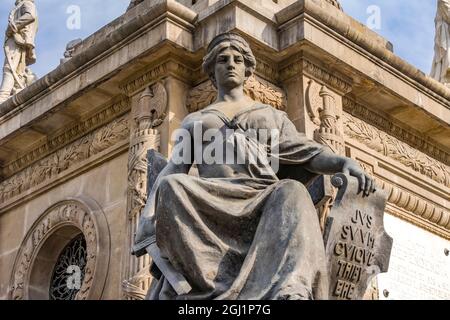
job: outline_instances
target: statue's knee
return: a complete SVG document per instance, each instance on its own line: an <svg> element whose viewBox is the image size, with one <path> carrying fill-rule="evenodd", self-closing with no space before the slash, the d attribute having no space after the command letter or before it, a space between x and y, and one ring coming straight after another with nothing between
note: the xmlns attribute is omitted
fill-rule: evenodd
<svg viewBox="0 0 450 320"><path fill-rule="evenodd" d="M297 181L289 179L284 179L281 183L279 188L283 195L284 195L288 197L298 198L296 199L302 198L302 195L309 193L308 192L305 186L301 183Z"/></svg>

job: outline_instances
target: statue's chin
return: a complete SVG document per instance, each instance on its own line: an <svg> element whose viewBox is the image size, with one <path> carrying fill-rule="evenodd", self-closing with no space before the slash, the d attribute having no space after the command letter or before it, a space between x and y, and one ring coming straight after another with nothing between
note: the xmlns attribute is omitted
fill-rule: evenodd
<svg viewBox="0 0 450 320"><path fill-rule="evenodd" d="M243 83L235 78L234 77L230 77L232 78L229 78L221 85L222 87L227 89L230 90L234 89L242 85Z"/></svg>

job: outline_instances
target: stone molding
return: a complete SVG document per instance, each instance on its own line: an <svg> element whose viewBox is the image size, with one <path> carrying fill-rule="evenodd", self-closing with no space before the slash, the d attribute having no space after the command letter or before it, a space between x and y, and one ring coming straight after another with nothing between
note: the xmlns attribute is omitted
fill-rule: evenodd
<svg viewBox="0 0 450 320"><path fill-rule="evenodd" d="M446 188L450 188L450 167L426 155L422 152L399 140L388 133L378 129L371 125L349 114L344 112L343 116L344 132L347 137L351 138L384 155L392 159L437 182Z"/></svg>
<svg viewBox="0 0 450 320"><path fill-rule="evenodd" d="M354 46L362 49L382 61L384 65L398 74L409 83L414 82L414 85L420 85L420 90L445 104L449 105L450 97L450 89L425 74L393 53L389 44L377 34L366 27L362 25L359 27L352 27L360 24L349 16L336 10L328 10L327 6L315 0L302 0L293 3L276 14L277 20L280 26L304 14L316 19L328 29L342 37Z"/></svg>
<svg viewBox="0 0 450 320"><path fill-rule="evenodd" d="M412 223L417 226L444 238L450 241L450 211L446 208L435 204L423 199L416 195L411 194L411 193L381 179L377 178L376 180L378 185L383 189L388 191L388 202L387 211L392 214Z"/></svg>
<svg viewBox="0 0 450 320"><path fill-rule="evenodd" d="M280 69L280 78L283 81L296 76L304 74L312 78L320 83L324 84L338 93L344 95L348 93L352 90L352 86L350 82L344 79L335 73L335 75L327 71L321 67L317 64L309 60L302 56L300 56L295 60L288 63Z"/></svg>
<svg viewBox="0 0 450 320"><path fill-rule="evenodd" d="M28 166L71 142L104 124L107 123L128 111L130 108L130 102L128 98L124 98L112 104L86 119L79 122L58 135L49 139L46 143L39 146L34 149L29 151L24 155L3 167L3 177L9 177L22 170Z"/></svg>
<svg viewBox="0 0 450 320"><path fill-rule="evenodd" d="M87 250L87 260L84 279L81 288L76 297L77 300L93 300L101 298L106 281L110 256L110 234L106 219L102 210L96 202L87 198L81 198L79 199L68 199L55 204L45 211L33 225L27 233L21 245L14 264L11 276L9 298L14 300L29 299L29 293L30 275L36 263L35 259L46 241L57 231L68 226L77 228L84 236L86 240ZM48 270L49 273L54 270Z"/></svg>
<svg viewBox="0 0 450 320"><path fill-rule="evenodd" d="M155 66L153 66L149 69L130 79L125 80L121 87L123 91L127 96L131 96L144 89L150 84L161 80L161 79L171 75L184 81L191 81L197 74L193 69L172 58L164 61Z"/></svg>
<svg viewBox="0 0 450 320"><path fill-rule="evenodd" d="M91 157L124 140L129 139L129 116L125 115L98 129L71 143L14 175L0 183L0 204L25 192L30 189L52 179L72 166Z"/></svg>
<svg viewBox="0 0 450 320"><path fill-rule="evenodd" d="M393 136L428 155L445 164L450 165L450 155L449 153L430 143L425 140L418 134L406 130L390 121L384 116L378 112L377 113L362 105L344 96L343 101L343 110L357 118L362 119L366 122L373 125L379 129Z"/></svg>
<svg viewBox="0 0 450 320"><path fill-rule="evenodd" d="M23 104L27 104L36 99L38 99L47 93L50 88L55 88L70 80L73 74L95 63L120 47L135 37L141 32L143 28L147 27L163 16L168 16L178 22L183 21L187 24L193 26L197 18L197 13L186 7L174 0L160 0L156 1L147 1L135 7L127 12L118 19L99 30L91 36L83 40L74 53L74 57L67 62L60 65L55 69L31 85L0 105L0 117L17 108Z"/></svg>

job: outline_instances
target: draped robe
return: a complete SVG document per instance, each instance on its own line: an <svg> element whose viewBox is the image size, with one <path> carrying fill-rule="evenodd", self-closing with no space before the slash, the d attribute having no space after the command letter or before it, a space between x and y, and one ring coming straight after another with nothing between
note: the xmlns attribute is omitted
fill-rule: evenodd
<svg viewBox="0 0 450 320"><path fill-rule="evenodd" d="M258 103L244 109L231 119L218 110L211 107L189 115L181 125L193 135L195 124L200 124L203 134L209 129L232 132L228 136L224 135L224 152L233 152L237 159L244 146L251 150L268 150L268 155L258 154L259 158L266 156L279 163L279 171L267 161L244 161L225 164L195 162L199 174L172 174L161 179L156 192L155 221L156 240L163 256L168 259L175 269L185 276L193 289L189 294L178 296L163 275L153 282L147 298L154 299L326 299L328 290L324 245L317 214L307 189L302 182L291 179L280 179L281 172L295 172L296 176L313 177L303 167L311 159L324 150L323 146L309 139L303 134L298 132L285 113L269 106ZM264 129L278 133L276 144L271 137L263 143L245 136L246 131ZM202 141L203 149L211 145L212 141Z"/></svg>

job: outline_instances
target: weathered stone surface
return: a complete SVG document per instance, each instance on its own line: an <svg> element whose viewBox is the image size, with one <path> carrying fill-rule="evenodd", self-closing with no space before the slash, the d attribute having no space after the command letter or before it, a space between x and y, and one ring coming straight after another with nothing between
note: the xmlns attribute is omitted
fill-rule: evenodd
<svg viewBox="0 0 450 320"><path fill-rule="evenodd" d="M362 299L373 277L382 272L387 272L393 240L384 230L383 219L387 196L381 189L368 197L363 197L360 192L358 196L358 179L341 174L338 174L332 177L332 184L339 189L326 225L324 239L326 246L330 284L329 298L339 300L358 300Z"/></svg>

